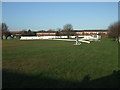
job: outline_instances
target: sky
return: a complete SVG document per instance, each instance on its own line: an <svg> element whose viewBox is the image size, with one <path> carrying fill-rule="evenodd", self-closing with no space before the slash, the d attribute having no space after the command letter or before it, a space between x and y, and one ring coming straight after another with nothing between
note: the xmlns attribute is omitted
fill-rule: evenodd
<svg viewBox="0 0 120 90"><path fill-rule="evenodd" d="M58 28L64 28L62 27L66 24L72 24L74 30L84 30L89 29L87 30L94 29L107 29L109 25L117 21L118 19L118 2L2 2L2 22L4 22L9 26L9 30L14 31L26 30L30 29L34 31L41 30L47 30L52 29L56 30Z"/></svg>
<svg viewBox="0 0 120 90"><path fill-rule="evenodd" d="M3 2L119 2L119 0L0 0Z"/></svg>

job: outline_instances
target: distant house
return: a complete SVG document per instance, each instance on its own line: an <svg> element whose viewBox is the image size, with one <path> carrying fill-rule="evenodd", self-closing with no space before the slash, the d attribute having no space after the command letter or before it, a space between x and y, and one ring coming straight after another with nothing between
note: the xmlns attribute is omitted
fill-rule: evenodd
<svg viewBox="0 0 120 90"><path fill-rule="evenodd" d="M74 30L74 32L75 32L73 36L86 36L97 35L101 35L103 37L108 37L108 30ZM64 32L60 32L60 35L59 32L55 31L36 31L36 36L40 37L41 36L57 36L62 35L60 36L65 36ZM12 35L17 36L21 36L23 32L24 34L24 31L9 31Z"/></svg>
<svg viewBox="0 0 120 90"><path fill-rule="evenodd" d="M85 36L96 35L94 34L99 35L100 35L104 37L108 37L108 30L75 30L77 36Z"/></svg>
<svg viewBox="0 0 120 90"><path fill-rule="evenodd" d="M56 36L57 32L56 34L56 31L39 31L35 34L38 36Z"/></svg>
<svg viewBox="0 0 120 90"><path fill-rule="evenodd" d="M35 32L23 31L9 31L11 34L12 35L17 37L22 36L30 36L28 35L32 36L36 36L36 32L34 31Z"/></svg>
<svg viewBox="0 0 120 90"><path fill-rule="evenodd" d="M17 36L21 36L21 34L25 31L8 31L12 34L11 35Z"/></svg>
<svg viewBox="0 0 120 90"><path fill-rule="evenodd" d="M104 37L107 37L108 35L108 30L74 30L74 32L75 32L73 36L85 36L96 35L100 35ZM57 31L39 31L39 33L38 31L36 35L39 36L57 36L57 34L58 36ZM60 33L62 34L60 35L65 36L63 32Z"/></svg>

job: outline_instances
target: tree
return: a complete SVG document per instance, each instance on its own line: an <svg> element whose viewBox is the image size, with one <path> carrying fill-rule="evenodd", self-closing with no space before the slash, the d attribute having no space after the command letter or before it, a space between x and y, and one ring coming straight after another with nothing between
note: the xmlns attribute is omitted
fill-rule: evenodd
<svg viewBox="0 0 120 90"><path fill-rule="evenodd" d="M120 26L120 21L118 22L116 22L108 27L108 31L109 29L108 33L109 37L114 38L118 41L120 42L120 30L119 32Z"/></svg>
<svg viewBox="0 0 120 90"><path fill-rule="evenodd" d="M2 39L4 35L5 36L7 40L7 37L11 35L11 34L8 29L8 25L7 27L6 23L2 23Z"/></svg>
<svg viewBox="0 0 120 90"><path fill-rule="evenodd" d="M57 28L57 30L56 35L61 37L61 33L62 29L61 28Z"/></svg>
<svg viewBox="0 0 120 90"><path fill-rule="evenodd" d="M63 31L67 36L69 39L70 37L70 36L74 34L73 31L73 26L70 24L66 24L65 26L64 24Z"/></svg>
<svg viewBox="0 0 120 90"><path fill-rule="evenodd" d="M22 35L20 36L36 36L36 32L32 32L29 28L28 32L27 30L22 30Z"/></svg>
<svg viewBox="0 0 120 90"><path fill-rule="evenodd" d="M60 32L61 32L62 29L61 28L57 28L57 31Z"/></svg>
<svg viewBox="0 0 120 90"><path fill-rule="evenodd" d="M29 29L28 32L28 36L36 36L36 33Z"/></svg>
<svg viewBox="0 0 120 90"><path fill-rule="evenodd" d="M54 32L56 30L52 29L49 29L48 32Z"/></svg>
<svg viewBox="0 0 120 90"><path fill-rule="evenodd" d="M27 32L28 37L29 36L33 36L31 35L33 34L31 30L29 29Z"/></svg>

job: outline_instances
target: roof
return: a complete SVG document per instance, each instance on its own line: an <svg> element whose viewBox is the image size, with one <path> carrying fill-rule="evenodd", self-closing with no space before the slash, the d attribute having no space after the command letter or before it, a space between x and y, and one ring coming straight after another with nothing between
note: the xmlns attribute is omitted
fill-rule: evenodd
<svg viewBox="0 0 120 90"><path fill-rule="evenodd" d="M75 32L107 32L109 30L72 30ZM58 31L36 31L34 32L40 33L56 33ZM23 33L25 31L8 31L11 33ZM35 31L31 31L33 32Z"/></svg>
<svg viewBox="0 0 120 90"><path fill-rule="evenodd" d="M11 33L22 33L24 31L8 31Z"/></svg>
<svg viewBox="0 0 120 90"><path fill-rule="evenodd" d="M56 33L58 31L38 31L38 33Z"/></svg>
<svg viewBox="0 0 120 90"><path fill-rule="evenodd" d="M73 30L76 32L108 32L108 30Z"/></svg>

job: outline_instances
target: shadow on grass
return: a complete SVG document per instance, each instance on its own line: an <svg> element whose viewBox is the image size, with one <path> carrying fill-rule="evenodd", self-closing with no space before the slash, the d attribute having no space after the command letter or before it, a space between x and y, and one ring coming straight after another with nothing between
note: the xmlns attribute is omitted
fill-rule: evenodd
<svg viewBox="0 0 120 90"><path fill-rule="evenodd" d="M108 76L104 77L94 80L90 80L90 76L88 75L85 76L81 82L77 82L76 80L76 82L67 80L58 79L54 79L41 76L30 76L14 72L11 72L7 70L3 70L3 78L2 87L3 89L8 88L118 88L119 86L120 75L120 71L113 71L113 74L112 74Z"/></svg>

